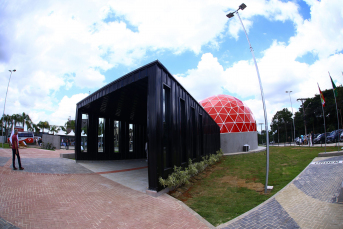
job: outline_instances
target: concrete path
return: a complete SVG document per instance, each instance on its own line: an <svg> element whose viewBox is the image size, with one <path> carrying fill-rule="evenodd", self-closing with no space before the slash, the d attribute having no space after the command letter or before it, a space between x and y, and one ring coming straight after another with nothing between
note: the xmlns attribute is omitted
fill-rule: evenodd
<svg viewBox="0 0 343 229"><path fill-rule="evenodd" d="M188 208L182 203L166 194L160 196L156 198L124 186L93 171L71 160L56 157L60 152L35 149L20 149L24 171L11 170L11 149L0 149L0 228L130 228L209 228L210 224Z"/></svg>

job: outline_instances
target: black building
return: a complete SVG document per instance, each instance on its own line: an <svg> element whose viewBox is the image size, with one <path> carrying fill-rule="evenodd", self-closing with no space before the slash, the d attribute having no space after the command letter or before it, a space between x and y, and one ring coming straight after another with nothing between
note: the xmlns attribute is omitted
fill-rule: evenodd
<svg viewBox="0 0 343 229"><path fill-rule="evenodd" d="M168 71L159 61L154 61L116 80L100 89L81 101L77 104L75 130L76 135L75 152L76 160L113 160L146 158L145 143L148 142L149 154L148 166L149 186L150 190L158 191L162 189L158 181L159 176L165 178L173 171L174 165L183 166L187 165L189 158L199 161L202 156L215 153L220 147L220 129L216 123L201 106Z"/></svg>

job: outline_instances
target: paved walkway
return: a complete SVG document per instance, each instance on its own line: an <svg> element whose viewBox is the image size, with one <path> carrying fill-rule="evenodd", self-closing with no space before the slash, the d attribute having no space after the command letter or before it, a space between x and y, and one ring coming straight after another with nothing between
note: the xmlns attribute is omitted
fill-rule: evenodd
<svg viewBox="0 0 343 229"><path fill-rule="evenodd" d="M59 158L59 154L67 151L51 151L36 149L21 149L21 156L25 171L12 171L11 166L11 151L7 149L0 149L0 228L123 228L208 228L212 226L182 203L166 194L156 198L120 184L110 177L102 176L115 173L111 164L106 165L100 168L98 162L88 162L76 163L72 160ZM248 212L218 227L219 228L343 228L343 204L335 203L343 181L343 163L330 163L334 161L343 161L343 156L327 158L316 158L313 162L321 162L311 164L296 178L282 190L265 202ZM143 165L142 161L136 161L134 167ZM117 171L127 168L123 165ZM135 170L144 172L144 168Z"/></svg>
<svg viewBox="0 0 343 229"><path fill-rule="evenodd" d="M58 157L60 152L35 149L21 149L22 164L25 170L21 171L11 169L11 149L0 149L0 228L208 228L210 225L198 215L190 210L182 203L166 194L160 196L156 198L124 186L88 169L74 161Z"/></svg>

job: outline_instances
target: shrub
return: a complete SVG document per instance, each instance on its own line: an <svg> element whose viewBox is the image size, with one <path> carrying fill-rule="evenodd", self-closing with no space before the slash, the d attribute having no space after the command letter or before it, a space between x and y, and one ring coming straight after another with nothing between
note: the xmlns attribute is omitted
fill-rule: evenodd
<svg viewBox="0 0 343 229"><path fill-rule="evenodd" d="M163 179L161 176L159 179L160 184L164 187L175 188L177 188L185 184L189 184L189 179L193 176L203 171L207 166L212 165L219 161L223 154L222 150L220 148L220 150L215 153L217 154L213 154L209 156L202 157L202 161L194 163L193 163L191 159L189 159L188 167L185 168L174 166L174 171L169 175L167 179Z"/></svg>
<svg viewBox="0 0 343 229"><path fill-rule="evenodd" d="M42 148L45 149L50 150L54 150L57 148L53 146L52 143L46 143L46 145L43 141L42 143Z"/></svg>

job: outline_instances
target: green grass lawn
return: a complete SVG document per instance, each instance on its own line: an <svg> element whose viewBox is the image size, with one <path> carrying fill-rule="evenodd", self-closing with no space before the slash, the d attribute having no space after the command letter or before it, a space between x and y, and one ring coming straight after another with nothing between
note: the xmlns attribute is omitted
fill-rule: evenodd
<svg viewBox="0 0 343 229"><path fill-rule="evenodd" d="M4 148L10 148L9 145L9 143L4 143L3 146L4 144ZM2 147L2 143L0 143L0 147Z"/></svg>
<svg viewBox="0 0 343 229"><path fill-rule="evenodd" d="M224 156L221 161L207 171L207 175L202 175L205 177L196 181L190 186L184 187L178 190L184 190L183 194L175 198L178 198L212 224L216 226L226 222L248 211L266 200L279 191L295 178L320 152L324 152L324 148L316 147L306 148L308 147L270 147L270 163L269 180L268 184L275 187L269 194L264 194L264 189L266 170L266 152L248 154L232 156ZM337 147L327 147L327 151L337 151ZM177 196L175 192L172 196Z"/></svg>

